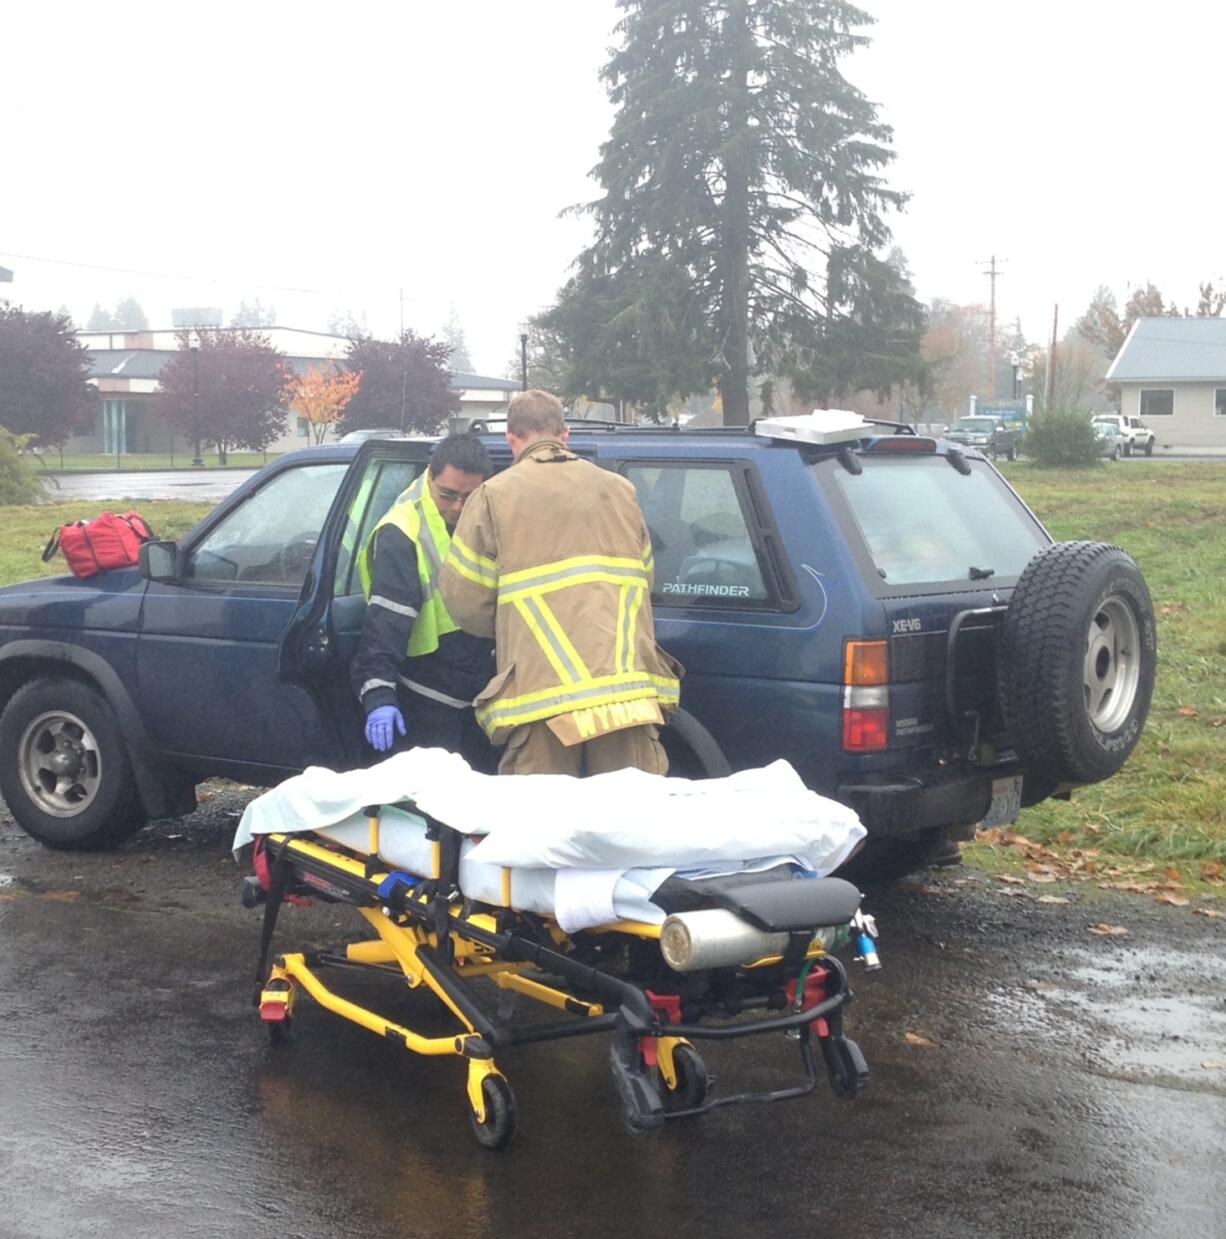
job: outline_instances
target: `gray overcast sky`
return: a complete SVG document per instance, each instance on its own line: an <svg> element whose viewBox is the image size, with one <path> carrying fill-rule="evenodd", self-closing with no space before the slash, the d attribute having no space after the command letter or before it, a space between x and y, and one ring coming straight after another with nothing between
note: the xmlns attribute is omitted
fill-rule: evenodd
<svg viewBox="0 0 1226 1239"><path fill-rule="evenodd" d="M0 262L17 273L0 294L35 309L66 305L81 322L93 307L134 293L156 326L168 324L171 305L221 305L228 318L243 296L276 304L281 324L322 329L332 311L363 313L377 334L397 330L402 287L405 326L433 333L455 306L478 370L504 373L522 320L549 302L586 236L586 223L557 213L594 192L587 179L612 114L598 79L617 15L613 0L469 0L448 4L214 2L198 7L130 0L121 6L5 4L0 21L4 106L0 118ZM875 43L845 66L896 132L892 183L913 196L894 226L923 297L986 302L988 283L980 268L993 252L1005 260L997 295L1003 320L1019 316L1029 337L1045 339L1056 300L1064 326L1081 312L1098 282L1117 289L1151 280L1182 304L1195 304L1197 281L1226 273L1220 223L1226 176L1220 160L1221 49L1226 41L1226 9L1198 0L1145 4L1123 0L865 0ZM173 279L35 261L30 257L181 277Z"/></svg>

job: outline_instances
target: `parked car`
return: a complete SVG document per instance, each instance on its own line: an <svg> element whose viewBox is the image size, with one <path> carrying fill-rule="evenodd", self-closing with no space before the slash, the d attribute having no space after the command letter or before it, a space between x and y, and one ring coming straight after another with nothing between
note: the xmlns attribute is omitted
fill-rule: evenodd
<svg viewBox="0 0 1226 1239"><path fill-rule="evenodd" d="M713 776L786 758L812 788L856 808L870 833L864 864L897 872L986 823L1010 822L1021 807L1113 775L1136 744L1147 713L1156 663L1153 609L1141 574L1123 550L1092 543L1056 543L982 452L878 424L847 443L787 442L743 429L571 428L573 449L634 483L652 536L657 639L685 665L680 711L663 735L674 774ZM371 760L347 673L365 611L355 557L379 517L425 465L431 443L412 438L321 445L281 457L257 473L180 541L146 543L138 566L87 579L47 577L0 590L0 789L17 823L49 847L94 848L115 845L144 822L193 810L195 783L214 774L267 785L313 764L345 769ZM498 468L510 463L505 439L488 437Z"/></svg>
<svg viewBox="0 0 1226 1239"><path fill-rule="evenodd" d="M1093 427L1099 446L1099 454L1109 459L1119 461L1124 453L1125 440L1122 436L1118 426L1112 421L1101 421L1094 419Z"/></svg>
<svg viewBox="0 0 1226 1239"><path fill-rule="evenodd" d="M1092 419L1096 427L1102 425L1112 425L1116 430L1120 438L1124 455L1131 455L1137 452L1143 452L1148 456L1152 456L1155 444L1155 433L1145 425L1139 416L1116 414L1096 414Z"/></svg>
<svg viewBox="0 0 1226 1239"><path fill-rule="evenodd" d="M1019 445L1024 435L1024 428L1007 423L1003 419L986 415L975 415L958 419L945 433L944 437L956 443L977 448L993 458L1003 456L1011 461L1015 459Z"/></svg>

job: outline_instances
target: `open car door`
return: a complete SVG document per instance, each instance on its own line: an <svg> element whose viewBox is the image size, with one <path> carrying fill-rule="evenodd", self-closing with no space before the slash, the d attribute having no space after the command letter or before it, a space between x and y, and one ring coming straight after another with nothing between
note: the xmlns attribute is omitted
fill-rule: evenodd
<svg viewBox="0 0 1226 1239"><path fill-rule="evenodd" d="M362 710L349 685L349 665L359 641L365 605L358 569L358 555L378 521L427 464L433 442L429 440L370 440L361 447L338 493L315 554L298 605L280 644L277 673L282 682L300 686L312 696L321 715L334 720L338 750L346 768L367 764L373 755L364 742Z"/></svg>

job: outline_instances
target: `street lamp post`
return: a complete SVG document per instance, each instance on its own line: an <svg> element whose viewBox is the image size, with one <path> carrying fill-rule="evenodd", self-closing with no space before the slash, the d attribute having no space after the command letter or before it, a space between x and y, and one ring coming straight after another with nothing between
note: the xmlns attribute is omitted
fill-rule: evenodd
<svg viewBox="0 0 1226 1239"><path fill-rule="evenodd" d="M204 462L201 455L200 443L199 412L198 368L199 334L193 330L189 339L192 373L192 413L194 448L193 467L204 467Z"/></svg>
<svg viewBox="0 0 1226 1239"><path fill-rule="evenodd" d="M528 359L527 355L528 337L527 331L520 334L521 356L521 390L527 391L528 387Z"/></svg>

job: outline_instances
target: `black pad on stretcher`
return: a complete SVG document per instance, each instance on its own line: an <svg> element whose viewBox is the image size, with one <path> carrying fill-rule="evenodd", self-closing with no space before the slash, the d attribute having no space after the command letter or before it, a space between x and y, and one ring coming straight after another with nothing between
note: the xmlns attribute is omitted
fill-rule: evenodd
<svg viewBox="0 0 1226 1239"><path fill-rule="evenodd" d="M719 906L738 914L759 929L770 932L789 932L845 925L853 918L860 904L861 894L853 884L837 878L797 879L786 865L765 872L695 880L670 878L659 887L651 900L669 914Z"/></svg>

